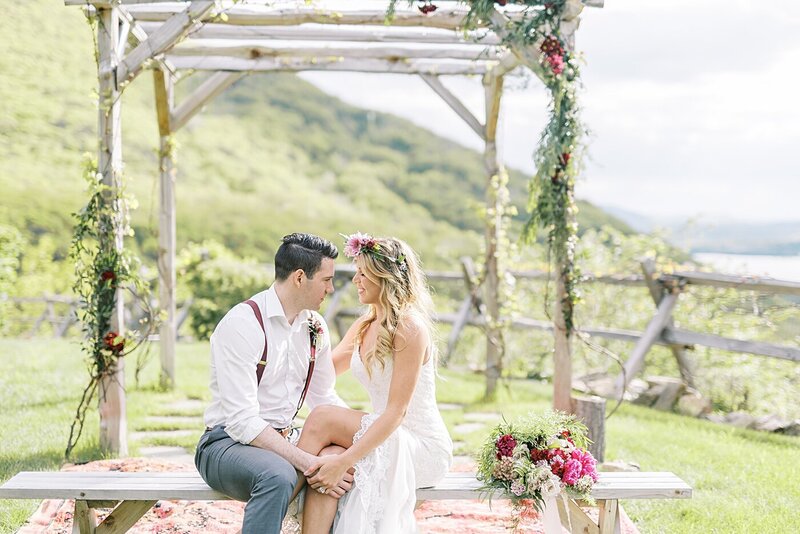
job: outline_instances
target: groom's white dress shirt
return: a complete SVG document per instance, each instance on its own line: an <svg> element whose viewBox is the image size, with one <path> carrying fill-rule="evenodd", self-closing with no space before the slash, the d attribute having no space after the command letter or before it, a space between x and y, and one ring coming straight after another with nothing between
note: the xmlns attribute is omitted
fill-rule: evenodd
<svg viewBox="0 0 800 534"><path fill-rule="evenodd" d="M310 408L328 404L346 406L334 390L336 376L332 361L329 332L324 320L315 312L303 309L290 326L273 286L251 298L261 310L269 346L266 367L259 386L256 377L256 367L261 358L264 346L264 334L251 308L242 302L228 312L216 327L211 337L211 384L212 402L205 412L204 421L207 428L222 424L230 438L247 445L268 426L279 429L290 426L306 381L310 352L308 321L312 315L324 326L325 334L316 354L316 363L305 402Z"/></svg>

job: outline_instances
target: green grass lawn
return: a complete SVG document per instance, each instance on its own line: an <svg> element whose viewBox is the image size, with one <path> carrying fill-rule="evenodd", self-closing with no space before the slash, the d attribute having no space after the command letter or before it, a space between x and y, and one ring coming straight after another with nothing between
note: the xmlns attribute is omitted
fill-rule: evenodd
<svg viewBox="0 0 800 534"><path fill-rule="evenodd" d="M644 533L767 533L800 532L800 467L800 439L738 429L625 404L607 423L606 460L623 460L638 463L644 471L673 471L695 488L692 500L664 500L624 501L623 506ZM0 481L4 481L20 470L58 470L63 462L63 454L75 408L88 376L77 343L57 340L0 340ZM127 387L128 426L130 431L163 429L144 420L149 415L172 415L201 416L201 409L175 413L169 403L185 399L207 400L207 348L206 344L179 344L177 358L177 385L174 392L157 391L157 355L154 351L137 387L133 382L134 361L128 362ZM524 381L511 381L504 385L496 403L480 403L484 385L481 375L459 375L445 370L438 389L440 402L464 404L464 409L444 411L445 420L451 428L464 420L464 411L500 412L508 419L550 406L550 385ZM0 500L0 532L14 532L39 504L35 501ZM92 412L73 461L87 461L101 458L97 444L97 415ZM367 398L351 376L341 377L338 388L344 399L357 404ZM487 430L479 430L464 436L454 434L454 439L465 443L455 452L468 455L477 450ZM202 430L198 425L196 434L170 442L192 449ZM129 441L131 456L147 443Z"/></svg>

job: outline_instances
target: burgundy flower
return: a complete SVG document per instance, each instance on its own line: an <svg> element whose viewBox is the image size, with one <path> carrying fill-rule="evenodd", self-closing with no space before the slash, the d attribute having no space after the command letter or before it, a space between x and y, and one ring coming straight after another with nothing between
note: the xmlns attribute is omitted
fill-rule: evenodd
<svg viewBox="0 0 800 534"><path fill-rule="evenodd" d="M544 460L548 460L547 450L539 449L532 449L531 452L531 461L535 463Z"/></svg>
<svg viewBox="0 0 800 534"><path fill-rule="evenodd" d="M426 15L433 12L437 10L438 8L437 6L433 4L428 2L420 6L418 6L418 8L422 13Z"/></svg>
<svg viewBox="0 0 800 534"><path fill-rule="evenodd" d="M111 331L104 336L103 341L104 345L114 353L119 354L124 348L125 341L121 338L117 332Z"/></svg>
<svg viewBox="0 0 800 534"><path fill-rule="evenodd" d="M517 446L517 441L510 434L506 434L497 439L496 445L497 453L497 458L506 457L512 456L514 448Z"/></svg>
<svg viewBox="0 0 800 534"><path fill-rule="evenodd" d="M564 50L560 42L556 37L552 36L547 36L544 40L540 46L540 50L547 56L561 56L564 54Z"/></svg>
<svg viewBox="0 0 800 534"><path fill-rule="evenodd" d="M571 158L571 154L566 152L561 154L561 159L563 167L567 166ZM570 434L568 430L564 430L561 434L563 438L569 438Z"/></svg>

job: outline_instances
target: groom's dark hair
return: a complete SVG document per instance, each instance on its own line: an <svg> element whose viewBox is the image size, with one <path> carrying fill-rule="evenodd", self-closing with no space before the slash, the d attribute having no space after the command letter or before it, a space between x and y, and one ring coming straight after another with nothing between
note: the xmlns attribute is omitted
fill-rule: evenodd
<svg viewBox="0 0 800 534"><path fill-rule="evenodd" d="M290 274L298 269L302 269L308 278L313 278L320 266L323 258L327 257L335 260L338 256L338 248L329 241L313 234L295 233L284 236L275 256L275 277L277 281L285 280Z"/></svg>

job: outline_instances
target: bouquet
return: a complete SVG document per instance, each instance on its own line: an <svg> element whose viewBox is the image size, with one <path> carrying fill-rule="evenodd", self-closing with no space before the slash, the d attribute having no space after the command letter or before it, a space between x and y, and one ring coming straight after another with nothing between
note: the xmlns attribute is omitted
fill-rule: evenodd
<svg viewBox="0 0 800 534"><path fill-rule="evenodd" d="M596 461L586 448L589 443L586 427L572 415L555 411L551 411L541 414L532 414L514 423L503 422L495 427L482 447L478 461L478 479L484 483L483 490L492 493L499 491L512 500L516 510L531 505L541 512L546 499L555 497L565 492L569 497L591 501L590 495L593 485L597 480Z"/></svg>

